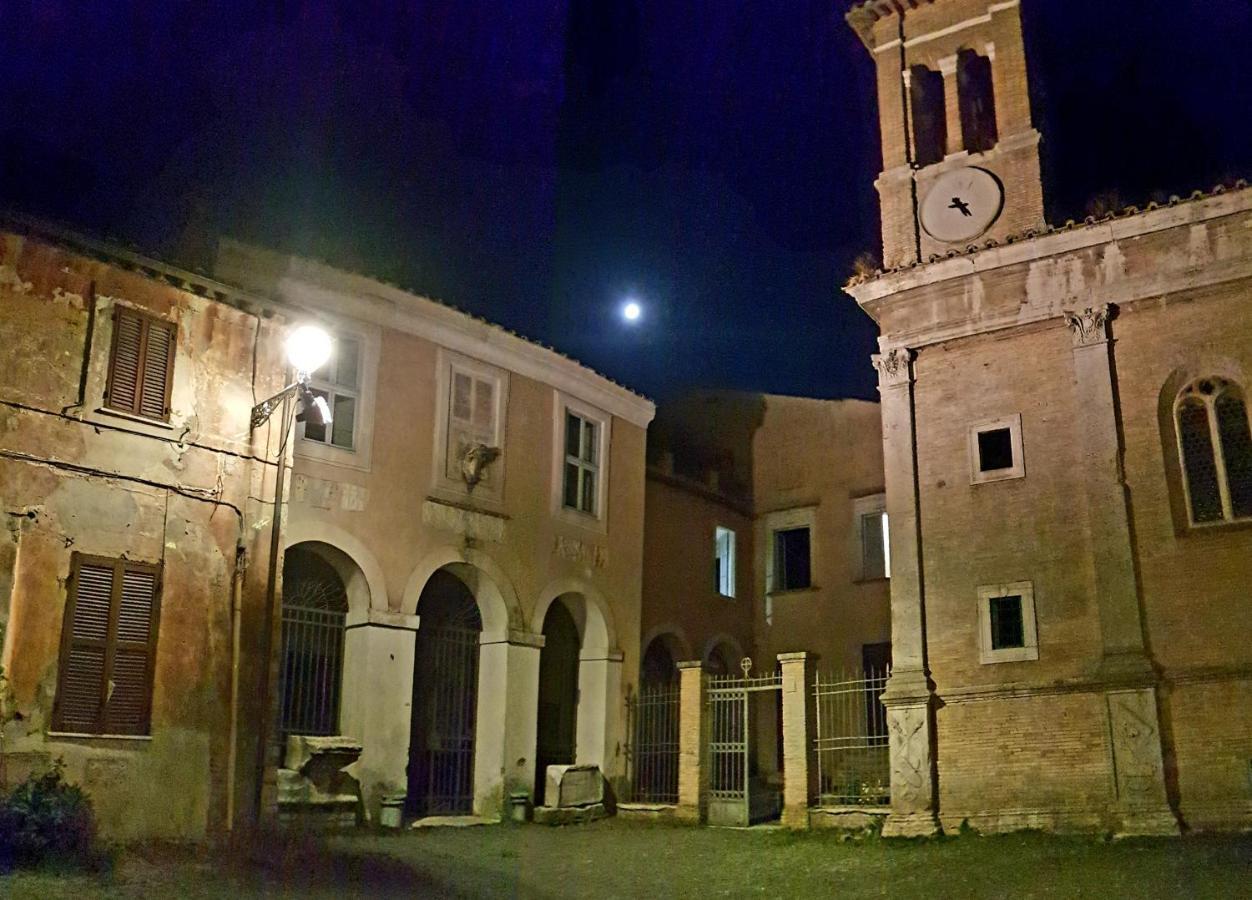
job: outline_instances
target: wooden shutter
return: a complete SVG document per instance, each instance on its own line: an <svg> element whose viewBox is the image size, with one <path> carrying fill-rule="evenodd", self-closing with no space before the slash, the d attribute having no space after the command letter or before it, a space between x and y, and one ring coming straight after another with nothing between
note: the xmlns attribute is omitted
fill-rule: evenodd
<svg viewBox="0 0 1252 900"><path fill-rule="evenodd" d="M446 451L446 472L448 477L455 480L460 479L460 458L465 449L475 443L480 443L490 446L494 444L496 420L495 382L453 368L449 411L448 440ZM484 482L491 483L491 472L489 468L484 477Z"/></svg>
<svg viewBox="0 0 1252 900"><path fill-rule="evenodd" d="M60 731L117 734L145 734L149 733L153 667L159 607L160 566L75 554L72 565L70 587L63 634L59 685L53 726Z"/></svg>
<svg viewBox="0 0 1252 900"><path fill-rule="evenodd" d="M110 408L160 420L168 420L175 348L175 324L125 307L117 306L115 310L114 332L106 392L106 405Z"/></svg>

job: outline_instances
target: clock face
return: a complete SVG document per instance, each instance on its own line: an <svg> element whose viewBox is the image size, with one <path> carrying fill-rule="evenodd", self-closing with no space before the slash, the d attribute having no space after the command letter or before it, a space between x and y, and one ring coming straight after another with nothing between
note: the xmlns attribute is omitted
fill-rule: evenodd
<svg viewBox="0 0 1252 900"><path fill-rule="evenodd" d="M1000 214L1003 204L1003 190L998 179L986 169L966 167L943 173L935 180L921 204L920 218L923 229L935 239L948 243L967 241L980 235L988 229Z"/></svg>

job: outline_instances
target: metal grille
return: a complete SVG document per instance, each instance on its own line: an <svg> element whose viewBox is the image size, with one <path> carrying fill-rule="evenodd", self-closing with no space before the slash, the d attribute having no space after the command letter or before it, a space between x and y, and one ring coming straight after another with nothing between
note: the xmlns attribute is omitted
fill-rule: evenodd
<svg viewBox="0 0 1252 900"><path fill-rule="evenodd" d="M322 735L336 734L338 729L346 606L346 594L338 581L311 579L295 580L285 586L282 613L281 721L283 734Z"/></svg>
<svg viewBox="0 0 1252 900"><path fill-rule="evenodd" d="M886 710L879 698L885 689L889 672L860 672L857 678L848 673L835 673L824 678L815 672L814 683L816 730L814 741L820 805L885 805L890 799L890 762Z"/></svg>
<svg viewBox="0 0 1252 900"><path fill-rule="evenodd" d="M638 802L676 804L678 797L679 727L679 704L680 690L676 685L665 684L661 685L642 685L639 695L627 699L632 723L632 743L629 749L629 758L632 768L633 797Z"/></svg>
<svg viewBox="0 0 1252 900"><path fill-rule="evenodd" d="M459 583L449 581L441 587L447 592L430 598L424 623L417 636L414 694L414 725L411 749L408 807L417 816L473 813L476 706L481 620L474 598Z"/></svg>

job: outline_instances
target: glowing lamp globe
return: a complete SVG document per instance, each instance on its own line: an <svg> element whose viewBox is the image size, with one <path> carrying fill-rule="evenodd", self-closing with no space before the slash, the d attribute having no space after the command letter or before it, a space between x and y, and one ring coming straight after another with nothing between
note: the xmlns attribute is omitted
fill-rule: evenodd
<svg viewBox="0 0 1252 900"><path fill-rule="evenodd" d="M331 336L322 328L312 325L304 325L295 329L287 339L286 348L289 363L302 375L309 375L322 367L330 358L333 348Z"/></svg>

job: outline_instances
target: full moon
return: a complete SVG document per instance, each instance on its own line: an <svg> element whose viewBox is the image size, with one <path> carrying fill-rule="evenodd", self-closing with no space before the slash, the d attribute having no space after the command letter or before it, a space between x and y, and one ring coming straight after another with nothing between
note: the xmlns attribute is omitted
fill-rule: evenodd
<svg viewBox="0 0 1252 900"><path fill-rule="evenodd" d="M640 319L642 312L642 306L637 302L632 300L625 303L622 309L622 314L625 320L629 322L634 322Z"/></svg>

